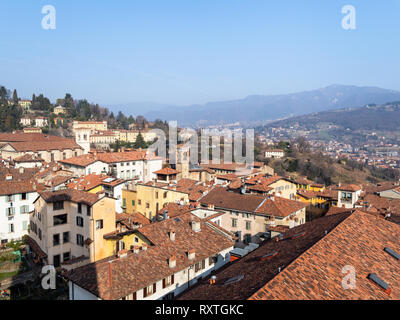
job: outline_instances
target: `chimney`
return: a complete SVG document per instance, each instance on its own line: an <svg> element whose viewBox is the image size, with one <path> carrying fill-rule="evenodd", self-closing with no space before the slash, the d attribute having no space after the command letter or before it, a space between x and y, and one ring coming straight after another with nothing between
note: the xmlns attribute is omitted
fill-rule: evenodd
<svg viewBox="0 0 400 320"><path fill-rule="evenodd" d="M194 232L197 232L201 231L201 225L199 221L196 221L194 219L191 223L192 229Z"/></svg>
<svg viewBox="0 0 400 320"><path fill-rule="evenodd" d="M9 174L7 175L6 176L6 180L9 181L13 179L13 176Z"/></svg>
<svg viewBox="0 0 400 320"><path fill-rule="evenodd" d="M19 173L22 174L24 173L24 167L20 167L19 169Z"/></svg>
<svg viewBox="0 0 400 320"><path fill-rule="evenodd" d="M175 268L176 266L176 258L177 257L173 256L168 259L168 263L170 268Z"/></svg>
<svg viewBox="0 0 400 320"><path fill-rule="evenodd" d="M194 260L195 258L195 251L196 250L192 249L187 252L187 256L189 260Z"/></svg>
<svg viewBox="0 0 400 320"><path fill-rule="evenodd" d="M144 243L142 246L142 251L147 251L147 247Z"/></svg>
<svg viewBox="0 0 400 320"><path fill-rule="evenodd" d="M214 274L212 277L211 275L210 281L210 285L212 285L216 283L216 278L217 278Z"/></svg>
<svg viewBox="0 0 400 320"><path fill-rule="evenodd" d="M175 241L175 238L176 234L174 230L172 228L169 232L169 237L171 241Z"/></svg>
<svg viewBox="0 0 400 320"><path fill-rule="evenodd" d="M134 246L133 249L133 253L138 254L139 254L139 247L138 246Z"/></svg>

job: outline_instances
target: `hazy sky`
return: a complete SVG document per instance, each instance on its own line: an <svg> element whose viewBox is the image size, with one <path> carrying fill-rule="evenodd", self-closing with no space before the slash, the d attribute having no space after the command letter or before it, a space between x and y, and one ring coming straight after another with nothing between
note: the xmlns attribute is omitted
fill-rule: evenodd
<svg viewBox="0 0 400 320"><path fill-rule="evenodd" d="M290 0L120 0L116 1L96 0L0 0L0 83L10 89L17 88L20 96L30 98L32 93L43 93L53 100L70 92L74 98L84 98L102 104L112 104L147 101L177 104L188 104L242 98L251 94L280 94L312 89L334 84L368 85L400 90L400 40L400 5L398 0L377 1L373 0ZM348 4L354 5L357 11L356 30L345 30L341 28L342 7ZM56 30L42 30L42 7L49 4L56 8Z"/></svg>

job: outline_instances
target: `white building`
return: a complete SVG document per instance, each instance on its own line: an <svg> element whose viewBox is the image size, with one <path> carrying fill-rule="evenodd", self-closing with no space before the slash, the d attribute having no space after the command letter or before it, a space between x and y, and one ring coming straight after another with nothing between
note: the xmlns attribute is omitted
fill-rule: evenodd
<svg viewBox="0 0 400 320"><path fill-rule="evenodd" d="M11 177L10 180L0 182L0 240L2 244L9 242L12 240L20 240L23 236L28 234L29 218L29 213L34 210L33 203L38 195L35 184L28 181L13 181Z"/></svg>
<svg viewBox="0 0 400 320"><path fill-rule="evenodd" d="M335 188L338 192L338 204L337 206L341 208L355 208L355 205L361 195L362 191L362 189L360 186L352 184L347 184L349 185L339 185L339 187Z"/></svg>
<svg viewBox="0 0 400 320"><path fill-rule="evenodd" d="M162 168L162 158L154 156L155 155L144 150L145 151L130 151L122 152L100 153L93 153L86 155L71 158L60 161L63 165L63 169L73 171L76 176L86 175L93 173L97 174L108 173L119 179L128 180L137 180L145 182L151 181L158 176L154 173Z"/></svg>
<svg viewBox="0 0 400 320"><path fill-rule="evenodd" d="M20 120L20 124L23 126L30 126L31 124L31 119L29 118L21 118Z"/></svg>
<svg viewBox="0 0 400 320"><path fill-rule="evenodd" d="M47 118L41 117L39 117L35 119L35 126L40 128L44 127L48 125L48 121Z"/></svg>
<svg viewBox="0 0 400 320"><path fill-rule="evenodd" d="M278 158L276 159L283 158L285 154L285 152L283 150L279 149L267 149L265 153L265 158Z"/></svg>

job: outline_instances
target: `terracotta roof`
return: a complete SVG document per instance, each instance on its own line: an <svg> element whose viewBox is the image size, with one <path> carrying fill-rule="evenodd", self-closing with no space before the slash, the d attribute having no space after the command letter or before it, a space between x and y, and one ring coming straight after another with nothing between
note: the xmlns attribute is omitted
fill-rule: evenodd
<svg viewBox="0 0 400 320"><path fill-rule="evenodd" d="M359 191L361 190L361 186L353 184L343 184L345 185L335 186L330 189L344 191L354 192Z"/></svg>
<svg viewBox="0 0 400 320"><path fill-rule="evenodd" d="M326 216L334 215L339 214L346 213L350 213L354 211L355 211L355 209L349 208L344 208L336 207L332 206L332 208L331 206L326 214Z"/></svg>
<svg viewBox="0 0 400 320"><path fill-rule="evenodd" d="M127 162L132 161L151 160L162 159L151 153L147 154L145 150L141 151L137 151L116 152L100 153L96 153L75 157L60 161L62 163L82 166L86 166L93 163L97 161L101 161L107 163Z"/></svg>
<svg viewBox="0 0 400 320"><path fill-rule="evenodd" d="M400 266L396 259L383 250L387 247L400 253L400 241L398 237L400 226L371 215L357 211L339 225L330 233L299 257L260 290L251 297L251 299L262 300L270 299L289 300L295 299L308 300L351 300L355 299L372 300L400 299ZM356 271L356 288L349 290L344 290L342 286L343 273L341 269L345 266L353 266ZM391 292L390 296L367 278L370 273L374 273L389 285Z"/></svg>
<svg viewBox="0 0 400 320"><path fill-rule="evenodd" d="M74 180L70 182L67 186L67 188L78 190L81 190L88 191L96 187L101 185L105 185L113 187L121 184L125 182L125 180L119 179L109 176L101 174L97 175L98 174L90 174ZM108 179L113 180L109 182L106 182L107 180Z"/></svg>
<svg viewBox="0 0 400 320"><path fill-rule="evenodd" d="M69 189L54 191L47 191L40 193L40 196L47 202L67 201L71 201L77 203L83 203L91 206L99 200L99 196L95 194L89 193L84 191Z"/></svg>
<svg viewBox="0 0 400 320"><path fill-rule="evenodd" d="M8 195L26 193L35 192L37 191L37 187L34 181L14 181L10 180L12 181L1 181L0 184L0 195Z"/></svg>
<svg viewBox="0 0 400 320"><path fill-rule="evenodd" d="M272 241L266 241L261 244L259 248L250 253L241 259L214 273L216 277L216 284L210 285L207 278L202 280L190 290L182 294L178 299L183 300L244 300L250 297L278 274L280 268L284 269L287 266L304 252L325 236L325 231L329 232L350 215L347 214L320 218L291 229L284 233L283 239L278 242ZM225 284L227 281L243 275L242 280L229 284ZM262 261L262 257L278 252L276 256L266 261Z"/></svg>
<svg viewBox="0 0 400 320"><path fill-rule="evenodd" d="M307 203L296 201L274 196L264 201L261 205L255 212L261 214L278 217L286 217L306 207Z"/></svg>
<svg viewBox="0 0 400 320"><path fill-rule="evenodd" d="M58 150L73 149L71 150L78 149L82 149L73 139L69 140L65 139L64 141L39 141L17 142L12 142L8 143L11 147L20 152L32 152L45 151Z"/></svg>
<svg viewBox="0 0 400 320"><path fill-rule="evenodd" d="M165 168L161 169L157 171L153 172L154 174L167 175L175 175L181 172L176 170L175 170L171 168Z"/></svg>
<svg viewBox="0 0 400 320"><path fill-rule="evenodd" d="M39 133L0 133L0 141L3 142L32 142L36 141L36 142L40 141L41 142L45 141L49 142L54 141L70 141L71 139Z"/></svg>
<svg viewBox="0 0 400 320"><path fill-rule="evenodd" d="M158 214L162 216L164 213L165 212L167 213L169 218L173 218L177 216L181 215L190 211L191 209L190 205L181 205L177 203L168 203L168 204L158 211Z"/></svg>
<svg viewBox="0 0 400 320"><path fill-rule="evenodd" d="M18 163L33 162L44 162L44 161L41 157L34 155L29 154L25 154L21 156L14 159L13 161Z"/></svg>
<svg viewBox="0 0 400 320"><path fill-rule="evenodd" d="M74 283L102 299L113 300L127 296L197 262L205 259L225 249L232 247L234 243L225 236L210 227L192 214L179 215L179 220L170 219L144 226L138 230L151 241L153 245L136 253L129 252L126 257L122 258L111 257L64 273L64 276ZM192 231L191 224L192 220L200 222L202 229L198 232ZM168 260L172 256L176 257L176 267L172 269L169 267ZM193 249L195 253L195 260L188 260L186 252ZM176 232L175 241L170 241L169 232L172 228Z"/></svg>
<svg viewBox="0 0 400 320"><path fill-rule="evenodd" d="M27 244L28 244L33 251L37 254L40 259L43 259L47 257L47 255L40 247L35 240L28 236L26 239Z"/></svg>

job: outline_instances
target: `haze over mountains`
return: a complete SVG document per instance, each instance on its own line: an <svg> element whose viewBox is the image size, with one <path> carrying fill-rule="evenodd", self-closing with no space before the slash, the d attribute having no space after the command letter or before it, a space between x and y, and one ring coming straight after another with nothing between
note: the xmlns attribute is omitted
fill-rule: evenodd
<svg viewBox="0 0 400 320"><path fill-rule="evenodd" d="M160 119L165 120L177 120L179 125L188 126L226 124L239 122L243 125L255 125L264 123L268 121L317 112L345 108L360 107L369 104L382 104L393 101L400 101L400 92L376 87L364 87L340 85L332 85L320 89L289 94L277 95L252 95L240 100L210 102L203 105L173 106L149 103L141 104L131 104L110 107L115 110L120 110L127 114L143 115L150 120Z"/></svg>

